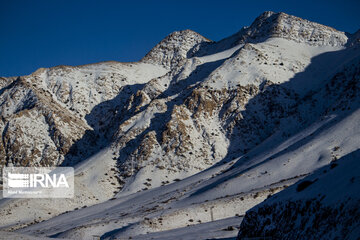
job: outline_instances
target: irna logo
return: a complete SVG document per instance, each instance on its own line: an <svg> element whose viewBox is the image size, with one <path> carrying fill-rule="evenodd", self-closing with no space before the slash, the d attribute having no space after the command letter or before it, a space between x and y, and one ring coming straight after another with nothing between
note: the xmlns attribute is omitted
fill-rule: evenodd
<svg viewBox="0 0 360 240"><path fill-rule="evenodd" d="M58 174L60 175L55 174L51 175L47 174L24 174L8 173L8 186L11 188L38 187L42 187L46 188L51 187L65 187L69 188L69 185L66 179L65 174Z"/></svg>
<svg viewBox="0 0 360 240"><path fill-rule="evenodd" d="M51 168L45 167L38 168L26 167L5 167L3 170L3 196L6 198L69 198L73 197L74 187L74 169L70 167L55 167Z"/></svg>

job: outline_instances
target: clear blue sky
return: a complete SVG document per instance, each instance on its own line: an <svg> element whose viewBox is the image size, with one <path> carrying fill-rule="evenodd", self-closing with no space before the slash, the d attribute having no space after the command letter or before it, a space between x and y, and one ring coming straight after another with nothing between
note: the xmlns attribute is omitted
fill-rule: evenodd
<svg viewBox="0 0 360 240"><path fill-rule="evenodd" d="M262 0L249 0L245 1L227 0L207 1L185 0L178 1L174 0L159 1L151 0L138 1L82 0L0 0L0 76L15 76L29 74L41 67L50 67L58 65L78 65L110 60L123 61L136 61L142 58L153 46L170 33L176 30L191 29L213 40L219 40L236 32L242 27L250 25L255 18L263 12L269 10L277 12L281 11L352 33L360 28L360 0L325 1L307 0L288 1Z"/></svg>

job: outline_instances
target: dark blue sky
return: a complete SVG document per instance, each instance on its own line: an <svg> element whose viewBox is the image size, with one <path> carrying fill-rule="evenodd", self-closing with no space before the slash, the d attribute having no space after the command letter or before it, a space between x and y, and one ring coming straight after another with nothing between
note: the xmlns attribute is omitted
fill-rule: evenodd
<svg viewBox="0 0 360 240"><path fill-rule="evenodd" d="M266 10L281 11L337 28L336 29L353 33L360 28L360 0L325 1L305 0L299 1L251 0L243 1L227 0L207 1L184 0L178 1L174 0L158 1L152 0L134 1L50 0L39 1L33 0L0 0L0 76L13 76L30 74L38 68L60 65L78 65L110 60L123 61L136 61L142 58L153 46L170 33L176 30L191 29L213 40L219 40L236 32L242 27L250 25L255 18Z"/></svg>

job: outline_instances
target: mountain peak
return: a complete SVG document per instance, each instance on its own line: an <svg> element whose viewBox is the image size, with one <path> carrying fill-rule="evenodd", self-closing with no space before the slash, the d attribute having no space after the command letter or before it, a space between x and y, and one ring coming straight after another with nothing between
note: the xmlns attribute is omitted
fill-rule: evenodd
<svg viewBox="0 0 360 240"><path fill-rule="evenodd" d="M321 46L319 45L340 46L344 46L348 39L345 33L324 25L306 20L299 17L294 16L281 12L277 13L269 11L266 11L256 18L250 27L246 28L244 34L242 34L242 39L246 41L251 41L251 39L260 40L275 37L283 38L299 42L303 42L312 45Z"/></svg>
<svg viewBox="0 0 360 240"><path fill-rule="evenodd" d="M186 30L176 31L170 34L166 37L151 50L141 61L144 62L157 63L169 68L174 64L179 62L186 58L187 52L193 48L200 43L205 42L210 42L212 41L204 37L198 33L194 31L188 29Z"/></svg>
<svg viewBox="0 0 360 240"><path fill-rule="evenodd" d="M259 21L261 21L263 19L267 19L272 16L278 13L271 11L266 11L264 12L257 17L254 22Z"/></svg>
<svg viewBox="0 0 360 240"><path fill-rule="evenodd" d="M304 43L313 46L326 46L339 47L347 45L348 41L348 34L345 33L328 26L313 22L282 12L265 11L256 18L251 25L241 28L241 30L234 34L215 43L209 44L204 44L201 49L194 49L192 56L196 56L199 57L207 54L219 52L236 46L240 44L249 43L255 43L262 42L270 38L281 38L286 39L300 43Z"/></svg>

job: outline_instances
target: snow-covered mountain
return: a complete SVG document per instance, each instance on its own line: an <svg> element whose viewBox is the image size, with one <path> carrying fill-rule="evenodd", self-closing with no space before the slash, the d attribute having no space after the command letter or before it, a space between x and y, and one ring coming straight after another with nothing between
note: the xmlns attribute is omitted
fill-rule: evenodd
<svg viewBox="0 0 360 240"><path fill-rule="evenodd" d="M80 239L91 239L95 235L107 239L115 238L166 239L192 231L185 239L236 236L237 229L245 212L268 197L319 169L326 169L328 164L345 159L360 147L360 91L360 56L359 33L348 34L326 26L283 13L264 12L250 26L242 28L239 32L218 42L212 41L190 30L174 32L159 43L140 61L135 63L106 62L75 67L63 66L39 70L28 76L0 79L0 107L2 140L0 144L0 164L20 166L75 166L75 199L0 200L0 230L17 231L22 234ZM239 237L246 236L246 231L255 231L253 225L268 224L262 219L265 215L259 213L255 223L246 215ZM280 213L284 199L291 195L295 185L274 198ZM273 197L249 212L255 216ZM326 179L315 184L327 184ZM354 195L355 203L360 197ZM337 175L347 174L344 170Z"/></svg>

